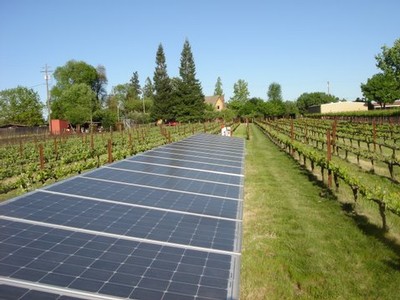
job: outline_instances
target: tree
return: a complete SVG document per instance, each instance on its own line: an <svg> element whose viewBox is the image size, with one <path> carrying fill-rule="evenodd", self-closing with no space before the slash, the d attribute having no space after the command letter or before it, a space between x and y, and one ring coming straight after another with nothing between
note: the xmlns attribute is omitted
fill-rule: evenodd
<svg viewBox="0 0 400 300"><path fill-rule="evenodd" d="M44 122L42 113L43 105L40 101L39 95L31 89L25 87L19 86L17 88L9 89L0 91L0 124L5 124L9 123L16 124L31 126L35 126L43 124Z"/></svg>
<svg viewBox="0 0 400 300"><path fill-rule="evenodd" d="M52 110L53 118L60 119L65 119L69 121L72 125L81 125L87 122L92 122L94 112L93 107L93 103L95 102L96 96L95 92L85 83L73 84L69 89L65 89L59 97L57 101L53 102L52 106Z"/></svg>
<svg viewBox="0 0 400 300"><path fill-rule="evenodd" d="M229 108L235 111L239 114L240 111L244 105L248 100L249 94L247 81L240 79L234 84L234 88L233 95L230 99L229 103L227 104L228 108Z"/></svg>
<svg viewBox="0 0 400 300"><path fill-rule="evenodd" d="M296 104L296 102L292 101L285 101L284 103L285 111L285 115L288 116L293 115L297 115L299 112L299 110Z"/></svg>
<svg viewBox="0 0 400 300"><path fill-rule="evenodd" d="M138 100L139 99L142 92L139 80L139 76L137 71L135 71L132 76L130 80L128 93L127 97L130 99Z"/></svg>
<svg viewBox="0 0 400 300"><path fill-rule="evenodd" d="M393 103L396 99L400 98L400 87L398 83L395 78L394 74L389 72L390 73L379 73L374 75L368 79L366 84L361 84L361 89L365 97L370 101L376 101L383 109L389 103Z"/></svg>
<svg viewBox="0 0 400 300"><path fill-rule="evenodd" d="M82 61L69 60L65 66L56 68L54 73L54 77L57 81L56 85L52 88L51 93L52 102L51 106L54 113L52 111L52 118L56 118L62 115L66 116L59 108L64 106L64 103L57 103L63 100L60 99L69 99L73 103L75 100L77 107L85 99L70 99L71 95L75 93L78 95L84 95L82 86L71 91L68 90L77 85L86 85L93 93L89 98L91 99L92 103L88 106L91 110L90 114L93 115L95 111L101 108L101 102L105 96L105 92L104 85L108 82L105 73L105 68L101 65L97 69L90 65ZM82 92L77 93L78 89ZM63 95L65 93L68 95Z"/></svg>
<svg viewBox="0 0 400 300"><path fill-rule="evenodd" d="M225 93L223 93L222 82L220 76L219 78L218 76L217 81L215 85L214 96L221 96Z"/></svg>
<svg viewBox="0 0 400 300"><path fill-rule="evenodd" d="M400 98L400 39L395 41L393 48L385 46L382 47L382 53L375 56L377 62L376 66L382 70L382 73L376 74L369 78L365 84L361 83L361 89L365 97L370 101L376 101L383 108L385 108L386 104L393 103L396 99Z"/></svg>
<svg viewBox="0 0 400 300"><path fill-rule="evenodd" d="M274 117L279 116L283 116L285 113L285 106L283 102L282 93L280 84L274 82L269 85L268 92L267 91L268 100L266 104L265 102L264 109L264 114L267 116L272 116Z"/></svg>
<svg viewBox="0 0 400 300"><path fill-rule="evenodd" d="M176 81L176 92L174 96L176 105L175 113L178 120L183 122L194 121L198 121L204 119L205 103L201 85L199 81L196 77L196 69L194 60L189 41L185 40L181 54L180 67L179 69L180 79Z"/></svg>
<svg viewBox="0 0 400 300"><path fill-rule="evenodd" d="M93 89L96 94L96 97L100 105L103 101L104 101L107 94L105 86L107 85L108 81L106 74L106 70L104 66L102 65L98 65L96 69L97 74L97 78L94 84L94 88Z"/></svg>
<svg viewBox="0 0 400 300"><path fill-rule="evenodd" d="M281 87L279 83L275 83L275 82L270 84L268 90L267 94L268 98L268 101L281 102L283 102Z"/></svg>
<svg viewBox="0 0 400 300"><path fill-rule="evenodd" d="M400 87L400 39L397 39L394 43L393 47L389 47L385 46L382 47L382 53L375 56L377 62L376 66L382 70L384 74L390 74L394 75L394 78L397 82Z"/></svg>
<svg viewBox="0 0 400 300"><path fill-rule="evenodd" d="M302 114L307 113L307 111L310 106L324 104L334 102L338 102L339 100L340 99L332 95L329 95L323 92L314 92L312 93L304 93L297 99L296 103L300 113Z"/></svg>
<svg viewBox="0 0 400 300"><path fill-rule="evenodd" d="M153 99L154 95L154 87L152 82L150 78L148 76L145 81L145 83L143 89L143 98L146 99Z"/></svg>
<svg viewBox="0 0 400 300"><path fill-rule="evenodd" d="M154 101L153 106L151 112L151 117L154 119L174 119L175 117L174 108L171 102L171 92L172 92L171 88L170 79L167 72L167 68L165 56L162 44L160 44L157 51L156 56L156 66L153 79L154 85Z"/></svg>

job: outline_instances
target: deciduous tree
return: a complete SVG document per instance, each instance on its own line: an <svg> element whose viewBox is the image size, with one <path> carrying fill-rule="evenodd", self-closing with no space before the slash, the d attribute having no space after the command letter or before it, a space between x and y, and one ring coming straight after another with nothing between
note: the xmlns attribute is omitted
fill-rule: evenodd
<svg viewBox="0 0 400 300"><path fill-rule="evenodd" d="M368 79L366 84L361 84L361 89L365 97L370 101L375 101L383 108L385 108L386 104L393 103L395 100L400 98L400 87L393 74L391 73L379 73L374 75Z"/></svg>
<svg viewBox="0 0 400 300"><path fill-rule="evenodd" d="M329 95L323 92L314 92L312 93L304 93L297 99L296 103L300 113L302 114L307 113L307 111L310 106L323 104L333 102L338 102L339 100L340 99L332 95Z"/></svg>
<svg viewBox="0 0 400 300"><path fill-rule="evenodd" d="M43 124L44 122L42 113L43 105L40 101L40 97L36 92L31 89L21 86L16 87L18 88L8 89L0 91L0 124L5 124L9 123L22 125L35 126Z"/></svg>

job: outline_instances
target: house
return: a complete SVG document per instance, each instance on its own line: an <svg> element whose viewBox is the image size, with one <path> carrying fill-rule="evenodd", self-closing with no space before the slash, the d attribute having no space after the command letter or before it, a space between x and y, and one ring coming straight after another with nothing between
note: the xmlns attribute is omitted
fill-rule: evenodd
<svg viewBox="0 0 400 300"><path fill-rule="evenodd" d="M224 95L219 95L221 96L216 95L218 96L206 96L205 99L205 103L208 104L213 105L211 106L215 109L213 110L219 111L223 110L225 108Z"/></svg>

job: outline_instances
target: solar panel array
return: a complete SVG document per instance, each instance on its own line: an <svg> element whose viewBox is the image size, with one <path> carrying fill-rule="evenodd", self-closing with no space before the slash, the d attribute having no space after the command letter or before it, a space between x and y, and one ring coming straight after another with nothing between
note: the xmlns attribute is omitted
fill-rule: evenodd
<svg viewBox="0 0 400 300"><path fill-rule="evenodd" d="M60 182L5 202L0 207L0 299L57 299L61 300L84 299L238 299L239 288L244 157L244 141L240 139L204 134L200 134L175 143L163 146Z"/></svg>

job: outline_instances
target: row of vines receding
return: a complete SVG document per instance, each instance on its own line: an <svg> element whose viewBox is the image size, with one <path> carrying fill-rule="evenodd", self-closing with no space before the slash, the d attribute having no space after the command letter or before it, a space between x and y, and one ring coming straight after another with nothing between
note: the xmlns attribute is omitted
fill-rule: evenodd
<svg viewBox="0 0 400 300"><path fill-rule="evenodd" d="M328 187L332 189L339 189L339 179L351 188L356 202L360 193L367 199L378 204L379 212L382 219L382 228L387 231L386 211L389 210L400 217L400 124L373 121L369 123L363 122L352 122L337 118L331 119L319 119L304 118L300 119L283 119L256 123L261 130L276 144L305 165L309 164L311 171L318 167L324 181L326 175Z"/></svg>
<svg viewBox="0 0 400 300"><path fill-rule="evenodd" d="M151 125L138 127L128 130L116 132L69 134L51 136L47 135L36 135L12 140L12 143L3 144L0 148L0 194L6 194L15 190L26 192L45 184L52 182L116 161L159 146L177 141L194 134L204 132L217 134L220 130L220 124L216 122L204 123L181 124L176 126L157 126Z"/></svg>

